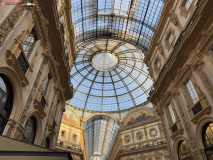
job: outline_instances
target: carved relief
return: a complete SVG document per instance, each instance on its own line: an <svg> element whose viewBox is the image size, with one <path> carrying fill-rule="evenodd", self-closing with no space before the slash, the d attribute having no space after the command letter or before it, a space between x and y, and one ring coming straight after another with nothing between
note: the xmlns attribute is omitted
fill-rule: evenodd
<svg viewBox="0 0 213 160"><path fill-rule="evenodd" d="M200 39L200 44L198 48L200 51L204 45L205 45L207 40L210 38L213 33L213 26L210 26L207 30L203 30L201 34L202 36L201 41Z"/></svg>
<svg viewBox="0 0 213 160"><path fill-rule="evenodd" d="M182 27L177 16L173 10L170 15L171 21L179 30L181 32L182 31Z"/></svg>
<svg viewBox="0 0 213 160"><path fill-rule="evenodd" d="M178 97L179 95L179 93L177 93L175 94L176 98L175 101L176 99L176 103L178 107L181 117L181 118L183 122L184 127L186 131L188 137L192 148L195 149L196 147L195 141L192 134L190 129L189 126L188 122L187 121L183 110Z"/></svg>
<svg viewBox="0 0 213 160"><path fill-rule="evenodd" d="M20 122L23 124L27 116L30 105L33 99L33 97L35 93L35 91L38 85L38 83L40 79L44 66L44 61L43 61L40 68L36 78L33 86L27 101L25 107L24 111L23 112L21 117Z"/></svg>
<svg viewBox="0 0 213 160"><path fill-rule="evenodd" d="M195 0L193 0L191 5L189 9L188 10L185 8L185 4L187 0L181 0L180 6L179 7L180 11L180 15L183 17L187 18L188 15L190 15L188 14L192 12L194 8L194 4Z"/></svg>
<svg viewBox="0 0 213 160"><path fill-rule="evenodd" d="M159 72L162 65L161 62L161 57L158 55L157 55L154 60L154 70L157 75L158 73ZM160 64L158 69L157 63L159 62Z"/></svg>
<svg viewBox="0 0 213 160"><path fill-rule="evenodd" d="M170 27L168 31L166 32L164 41L165 43L165 47L169 52L170 50L174 45L176 37L175 34L175 30ZM170 41L168 41L171 34L172 34L173 38L173 40L171 44L168 42Z"/></svg>
<svg viewBox="0 0 213 160"><path fill-rule="evenodd" d="M129 136L128 134L124 136L124 141L125 143L129 143L130 141L130 134Z"/></svg>
<svg viewBox="0 0 213 160"><path fill-rule="evenodd" d="M0 27L0 48L1 46L2 45L9 34L14 27L16 23L17 23L24 12L24 7L18 6L12 11L12 12L2 25Z"/></svg>
<svg viewBox="0 0 213 160"><path fill-rule="evenodd" d="M158 46L159 53L160 53L164 60L164 64L166 60L165 52L164 54L164 49L161 43L159 43Z"/></svg>

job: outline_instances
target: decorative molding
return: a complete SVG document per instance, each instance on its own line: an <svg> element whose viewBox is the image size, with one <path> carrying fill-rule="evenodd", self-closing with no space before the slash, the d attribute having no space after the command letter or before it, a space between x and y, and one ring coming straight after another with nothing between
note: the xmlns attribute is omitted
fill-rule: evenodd
<svg viewBox="0 0 213 160"><path fill-rule="evenodd" d="M154 62L153 66L154 64L154 70L156 74L158 74L160 70L161 66L162 68L161 58L158 53L155 57L153 62ZM157 64L157 63L160 62L160 65L158 69Z"/></svg>
<svg viewBox="0 0 213 160"><path fill-rule="evenodd" d="M166 56L164 51L164 47L162 45L160 41L158 45L158 50L160 54L163 58L164 60L164 64L166 61Z"/></svg>
<svg viewBox="0 0 213 160"><path fill-rule="evenodd" d="M17 6L8 17L0 27L0 48L5 41L10 32L11 32L16 24L19 20L20 18L23 14L25 10L24 8L25 7Z"/></svg>
<svg viewBox="0 0 213 160"><path fill-rule="evenodd" d="M176 96L177 96L175 100L176 100L176 103L178 107L181 117L182 121L183 121L183 125L184 127L190 142L192 148L195 149L196 149L196 145L195 140L193 136L189 125L187 121L186 117L182 108L182 105L180 104L179 97L179 93L177 93Z"/></svg>
<svg viewBox="0 0 213 160"><path fill-rule="evenodd" d="M169 52L171 48L173 48L174 45L176 40L175 31L175 30L170 27L168 31L166 32L164 40L165 46L165 47ZM173 40L171 44L170 44L168 40L170 35L172 34L173 36Z"/></svg>
<svg viewBox="0 0 213 160"><path fill-rule="evenodd" d="M180 11L180 15L183 17L187 18L188 15L190 15L188 14L192 12L194 8L194 4L195 0L193 0L191 5L189 9L188 10L185 8L185 4L187 0L181 0L180 6L179 7Z"/></svg>
<svg viewBox="0 0 213 160"><path fill-rule="evenodd" d="M129 134L128 134L124 136L124 142L126 143L130 143L130 140L131 138ZM128 140L126 139L129 138Z"/></svg>
<svg viewBox="0 0 213 160"><path fill-rule="evenodd" d="M41 64L40 68L37 75L33 86L30 93L24 109L20 120L21 124L23 125L24 122L28 114L28 111L30 106L33 99L33 97L37 88L38 84L39 81L43 71L44 65L44 60Z"/></svg>
<svg viewBox="0 0 213 160"><path fill-rule="evenodd" d="M178 72L174 80L175 86L179 86L183 80L186 80L184 79L192 73L191 70L191 64L187 64L187 65L182 68L183 69L178 69Z"/></svg>
<svg viewBox="0 0 213 160"><path fill-rule="evenodd" d="M143 139L143 135L142 131L138 131L136 134L136 137L138 141ZM141 134L141 137L139 139L139 134Z"/></svg>
<svg viewBox="0 0 213 160"><path fill-rule="evenodd" d="M149 129L149 133L150 137L154 137L153 138L157 136L158 134L158 132L156 128L153 127ZM155 130L156 134L157 135L152 135L151 131L154 130Z"/></svg>
<svg viewBox="0 0 213 160"><path fill-rule="evenodd" d="M179 29L179 32L181 32L183 28L181 25L179 20L175 12L173 11L175 10L173 10L170 15L171 22Z"/></svg>
<svg viewBox="0 0 213 160"><path fill-rule="evenodd" d="M200 41L200 43L198 49L201 50L206 43L208 39L212 36L213 32L213 26L211 26L207 29L202 31L201 36L202 34L202 37Z"/></svg>

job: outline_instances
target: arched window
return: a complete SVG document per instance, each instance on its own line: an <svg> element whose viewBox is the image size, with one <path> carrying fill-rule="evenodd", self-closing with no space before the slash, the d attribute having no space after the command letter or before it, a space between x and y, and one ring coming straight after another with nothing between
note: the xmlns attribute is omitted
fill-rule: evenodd
<svg viewBox="0 0 213 160"><path fill-rule="evenodd" d="M48 148L49 148L49 138L47 137L45 141L45 147Z"/></svg>
<svg viewBox="0 0 213 160"><path fill-rule="evenodd" d="M203 132L203 141L205 149L206 157L207 155L208 159L212 159L213 155L213 123L209 123L204 127Z"/></svg>
<svg viewBox="0 0 213 160"><path fill-rule="evenodd" d="M1 136L3 132L9 118L12 110L13 104L13 93L12 86L10 82L7 77L6 77L2 74L0 74L0 134Z"/></svg>
<svg viewBox="0 0 213 160"><path fill-rule="evenodd" d="M179 160L193 160L193 159L191 155L191 151L187 142L185 141L181 141L179 144L178 148L178 152Z"/></svg>
<svg viewBox="0 0 213 160"><path fill-rule="evenodd" d="M26 130L23 136L23 141L25 141L33 144L35 139L36 133L36 121L34 117L33 116L29 118L26 124L25 128Z"/></svg>

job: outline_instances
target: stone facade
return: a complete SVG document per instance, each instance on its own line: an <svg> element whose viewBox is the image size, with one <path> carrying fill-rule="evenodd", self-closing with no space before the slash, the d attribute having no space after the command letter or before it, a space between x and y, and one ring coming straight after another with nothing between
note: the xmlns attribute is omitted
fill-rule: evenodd
<svg viewBox="0 0 213 160"><path fill-rule="evenodd" d="M32 3L36 3L34 7L25 8L18 5L7 5L1 7L0 26L0 74L1 74L8 78L12 86L13 96L12 110L2 135L15 139L22 140L26 130L25 126L29 118L33 116L36 121L36 132L34 144L44 146L45 140L48 136L49 142L49 149L55 149L62 115L65 110L65 101L72 98L73 91L72 86L70 83L70 74L69 72L76 57L75 45L73 40L74 36L72 27L71 12L66 11L66 16L61 17L68 22L63 24L65 33L61 32L60 26L57 21L57 10L52 8L52 4L58 7L55 8L60 8L61 4L54 4L54 1L47 2L34 0ZM24 44L33 30L36 36L36 40L29 55L25 54ZM61 38L51 39L51 36L60 37L62 34L70 36L65 36L66 44L66 51L67 55L65 57L64 48L65 45ZM43 10L47 10L55 13L50 16ZM70 1L65 1L67 8L71 7ZM52 75L47 84L46 85L48 75ZM58 50L54 50L56 42ZM51 5L47 5L49 2ZM54 29L54 35L52 32ZM62 58L58 58L59 55Z"/></svg>
<svg viewBox="0 0 213 160"><path fill-rule="evenodd" d="M187 11L185 7L186 0L175 0L173 1L166 1L161 17L151 44L144 61L148 66L154 66L155 60L159 55L158 42L162 42L161 52L165 53L166 59L162 65L162 69L158 72L153 72L154 88L150 93L150 97L149 99L157 108L158 115L161 117L162 124L164 129L170 157L174 160L178 160L178 148L180 143L184 141L188 144L192 159L206 160L207 158L205 154L206 149L203 140L203 131L206 124L211 123L213 114L212 112L213 100L212 102L213 95L212 90L213 80L212 82L213 75L212 68L213 63L212 58L213 32L212 28L213 24L211 8L213 2L209 0L193 0ZM190 98L190 94L185 85L189 80L194 88L194 91L197 95L196 103L191 102L195 99ZM169 49L167 39L164 38L172 31L175 36L174 42ZM171 113L167 108L170 103L173 113L173 117L175 121L172 125L170 117ZM204 14L210 12L210 14L204 16Z"/></svg>

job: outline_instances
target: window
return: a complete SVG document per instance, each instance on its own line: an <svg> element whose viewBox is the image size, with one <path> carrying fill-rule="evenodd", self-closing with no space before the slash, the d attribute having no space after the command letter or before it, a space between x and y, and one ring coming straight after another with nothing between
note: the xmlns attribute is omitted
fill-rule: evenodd
<svg viewBox="0 0 213 160"><path fill-rule="evenodd" d="M1 136L3 132L9 118L12 110L13 104L13 91L12 86L8 78L6 77L2 74L0 74L0 134Z"/></svg>
<svg viewBox="0 0 213 160"><path fill-rule="evenodd" d="M158 60L156 64L158 69L160 68L160 61Z"/></svg>
<svg viewBox="0 0 213 160"><path fill-rule="evenodd" d="M64 138L65 134L65 131L62 131L61 133L61 137L62 135Z"/></svg>
<svg viewBox="0 0 213 160"><path fill-rule="evenodd" d="M168 107L167 107L170 120L172 126L176 121L176 120L173 109L170 103Z"/></svg>
<svg viewBox="0 0 213 160"><path fill-rule="evenodd" d="M168 39L169 44L171 45L174 39L173 35L171 33Z"/></svg>
<svg viewBox="0 0 213 160"><path fill-rule="evenodd" d="M61 147L63 147L63 142L60 142L59 145Z"/></svg>
<svg viewBox="0 0 213 160"><path fill-rule="evenodd" d="M128 142L130 141L129 136L126 136L125 138L127 143Z"/></svg>
<svg viewBox="0 0 213 160"><path fill-rule="evenodd" d="M187 142L186 141L182 141L179 143L178 150L178 155L180 160L191 160L191 151Z"/></svg>
<svg viewBox="0 0 213 160"><path fill-rule="evenodd" d="M72 149L75 150L75 146L73 144Z"/></svg>
<svg viewBox="0 0 213 160"><path fill-rule="evenodd" d="M157 141L153 141L153 145L158 145L158 142Z"/></svg>
<svg viewBox="0 0 213 160"><path fill-rule="evenodd" d="M212 153L213 149L213 123L209 123L204 127L203 132L203 136L202 134L203 138L203 141L205 149L204 148L205 152L205 153L207 157L207 159L211 160L213 156L213 151Z"/></svg>
<svg viewBox="0 0 213 160"><path fill-rule="evenodd" d="M51 80L51 76L50 73L49 73L46 79L43 90L44 94L46 94L50 80Z"/></svg>
<svg viewBox="0 0 213 160"><path fill-rule="evenodd" d="M152 130L151 131L151 135L154 136L156 135L156 130L154 129Z"/></svg>
<svg viewBox="0 0 213 160"><path fill-rule="evenodd" d="M29 118L26 124L25 128L25 132L23 136L23 141L28 142L33 144L35 139L36 133L36 121L34 117L33 116Z"/></svg>
<svg viewBox="0 0 213 160"><path fill-rule="evenodd" d="M184 5L187 11L188 10L189 10L190 7L193 1L194 0L186 0L185 5Z"/></svg>
<svg viewBox="0 0 213 160"><path fill-rule="evenodd" d="M34 28L32 30L25 41L23 47L24 52L27 58L29 58L35 44L38 39L37 39Z"/></svg>
<svg viewBox="0 0 213 160"><path fill-rule="evenodd" d="M199 99L199 98L193 84L192 85L192 81L190 79L185 85L187 92L189 96L190 100L193 106Z"/></svg>
<svg viewBox="0 0 213 160"><path fill-rule="evenodd" d="M137 134L138 138L138 139L142 139L142 133L141 132Z"/></svg>
<svg viewBox="0 0 213 160"><path fill-rule="evenodd" d="M77 135L73 135L73 140L76 141L77 139Z"/></svg>
<svg viewBox="0 0 213 160"><path fill-rule="evenodd" d="M47 137L45 141L44 147L45 146L47 148L49 148L49 138Z"/></svg>

